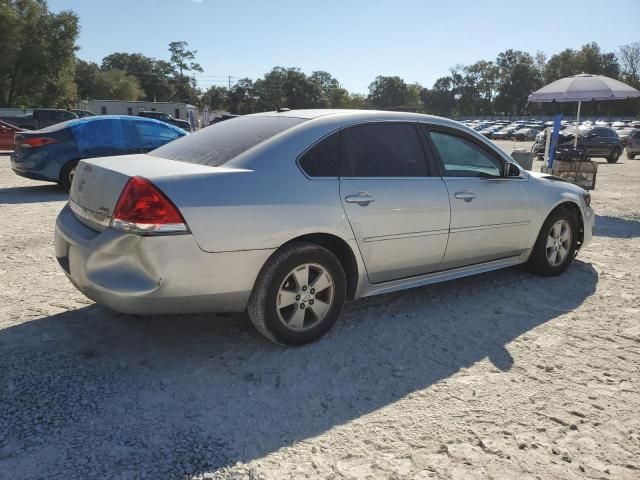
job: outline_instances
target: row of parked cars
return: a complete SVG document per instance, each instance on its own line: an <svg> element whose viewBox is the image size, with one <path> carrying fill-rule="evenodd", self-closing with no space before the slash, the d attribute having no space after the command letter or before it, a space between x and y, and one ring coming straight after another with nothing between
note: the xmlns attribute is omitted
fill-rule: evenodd
<svg viewBox="0 0 640 480"><path fill-rule="evenodd" d="M495 121L490 120L486 121L474 120L476 121L461 122L488 138L498 140L518 140L523 141L535 139L536 135L545 127L544 122L533 120L528 121L520 120L512 122L499 120Z"/></svg>
<svg viewBox="0 0 640 480"><path fill-rule="evenodd" d="M553 121L548 121L544 122L540 120L520 120L512 122L500 120L475 120L471 121L461 122L488 138L496 140L519 140L524 141L536 139L537 135L546 128L553 127ZM596 121L587 121L581 122L580 127L586 129L592 129L596 127L609 128L615 131L625 145L631 135L635 130L640 128L640 120L624 120L612 122L608 122L603 120ZM565 120L562 121L562 128L575 127L576 123Z"/></svg>

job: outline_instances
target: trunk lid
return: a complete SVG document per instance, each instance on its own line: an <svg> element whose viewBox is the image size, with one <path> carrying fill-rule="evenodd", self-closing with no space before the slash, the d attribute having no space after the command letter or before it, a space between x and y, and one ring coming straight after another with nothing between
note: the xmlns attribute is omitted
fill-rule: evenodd
<svg viewBox="0 0 640 480"><path fill-rule="evenodd" d="M130 178L138 175L149 180L162 190L164 182L172 182L184 178L212 175L233 170L228 168L207 166L160 158L142 154L89 159L81 160L77 167L69 194L70 206L76 217L86 225L96 230L103 230L110 225L114 210L121 193ZM171 200L171 195L164 191L167 195Z"/></svg>

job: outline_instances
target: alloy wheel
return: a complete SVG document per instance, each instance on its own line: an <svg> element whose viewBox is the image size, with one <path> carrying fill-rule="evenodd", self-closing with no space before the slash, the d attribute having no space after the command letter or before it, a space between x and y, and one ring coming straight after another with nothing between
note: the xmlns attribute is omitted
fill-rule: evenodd
<svg viewBox="0 0 640 480"><path fill-rule="evenodd" d="M562 264L565 260L571 248L572 236L571 227L567 221L562 219L554 223L547 236L546 249L547 260L551 266L556 267Z"/></svg>
<svg viewBox="0 0 640 480"><path fill-rule="evenodd" d="M300 265L289 272L280 286L276 299L276 310L279 319L286 328L299 332L308 330L319 324L328 314L332 306L335 293L335 283L329 271L319 264L308 263Z"/></svg>

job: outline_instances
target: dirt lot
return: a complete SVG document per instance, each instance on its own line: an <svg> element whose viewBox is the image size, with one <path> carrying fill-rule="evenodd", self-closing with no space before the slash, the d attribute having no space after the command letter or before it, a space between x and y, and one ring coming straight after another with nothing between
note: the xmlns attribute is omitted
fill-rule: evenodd
<svg viewBox="0 0 640 480"><path fill-rule="evenodd" d="M0 156L0 477L10 479L152 479L213 478L264 479L481 479L640 478L640 161L621 159L617 165L601 164L593 200L597 215L595 238L565 275L545 280L514 269L352 303L334 330L319 343L297 349L281 349L260 338L246 320L200 316L139 318L117 314L95 305L70 286L53 256L52 237L55 217L66 198L55 186L18 178L9 169L7 156Z"/></svg>

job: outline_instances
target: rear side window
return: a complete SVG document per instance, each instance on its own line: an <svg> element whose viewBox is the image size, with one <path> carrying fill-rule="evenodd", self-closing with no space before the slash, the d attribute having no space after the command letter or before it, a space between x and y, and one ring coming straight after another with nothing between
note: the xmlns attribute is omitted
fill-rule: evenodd
<svg viewBox="0 0 640 480"><path fill-rule="evenodd" d="M236 118L214 124L195 133L177 140L152 151L151 155L163 158L197 164L212 166L220 166L253 147L305 121L305 119L286 117L264 116L249 116Z"/></svg>
<svg viewBox="0 0 640 480"><path fill-rule="evenodd" d="M335 177L339 176L340 168L340 132L333 134L317 143L301 156L298 164L309 177Z"/></svg>
<svg viewBox="0 0 640 480"><path fill-rule="evenodd" d="M342 133L342 176L349 177L420 177L428 175L426 161L420 140L414 124L389 123L387 124L369 124L349 128Z"/></svg>
<svg viewBox="0 0 640 480"><path fill-rule="evenodd" d="M149 122L142 121L134 123L137 130L142 148L157 148L184 135L176 129L157 123L150 121Z"/></svg>

